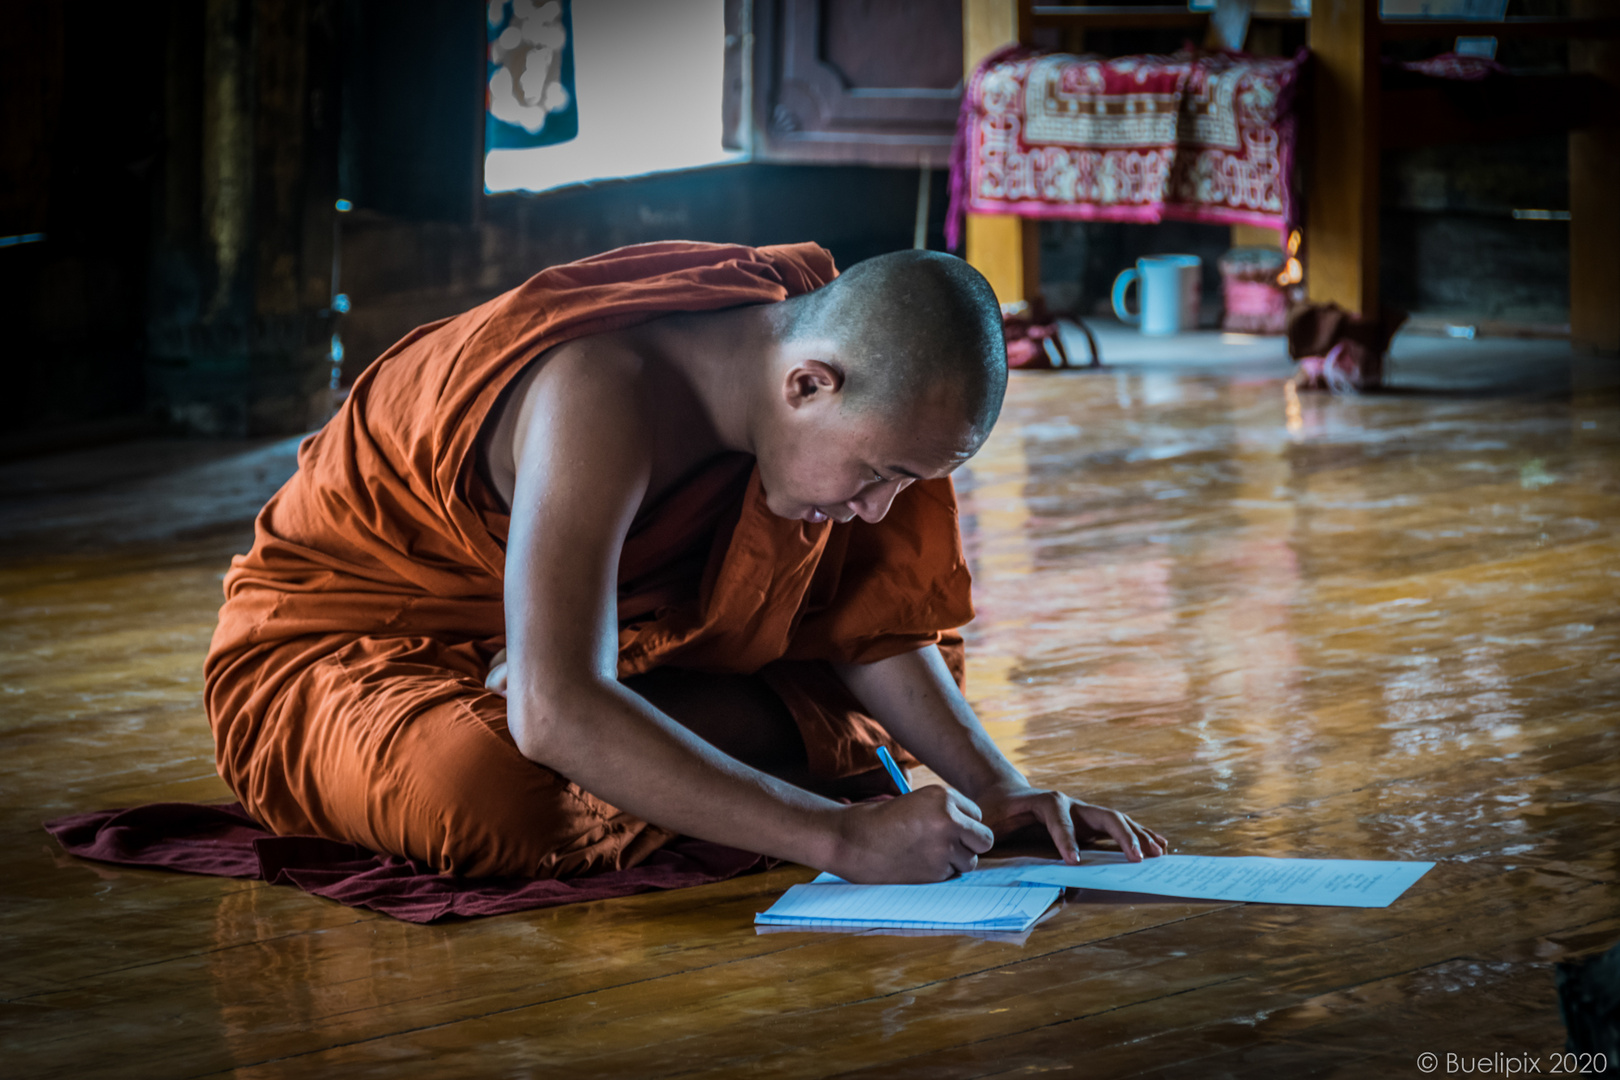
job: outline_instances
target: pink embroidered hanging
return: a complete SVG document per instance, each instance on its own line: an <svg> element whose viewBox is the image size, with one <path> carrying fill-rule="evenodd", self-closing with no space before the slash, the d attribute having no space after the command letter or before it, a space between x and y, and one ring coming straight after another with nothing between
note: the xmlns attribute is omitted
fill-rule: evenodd
<svg viewBox="0 0 1620 1080"><path fill-rule="evenodd" d="M1295 223L1296 203L1291 188L1295 134L1294 97L1305 52L1288 59L1194 52L1114 58L1043 53L1015 45L991 55L976 70L965 93L953 153L948 241L957 248L964 213L1015 214L1028 218L1142 222L1173 220L1267 226L1284 232Z"/></svg>

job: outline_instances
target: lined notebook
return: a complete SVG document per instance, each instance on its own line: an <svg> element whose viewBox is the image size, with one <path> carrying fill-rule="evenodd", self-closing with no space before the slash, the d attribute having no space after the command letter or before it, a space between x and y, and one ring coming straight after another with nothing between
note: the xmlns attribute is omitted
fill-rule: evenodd
<svg viewBox="0 0 1620 1080"><path fill-rule="evenodd" d="M844 883L812 883L792 886L769 910L756 915L756 925L888 928L1012 932L1026 931L1058 899L1063 889L1054 886L1008 887L997 885L855 885Z"/></svg>
<svg viewBox="0 0 1620 1080"><path fill-rule="evenodd" d="M993 886L1036 886L1042 883L1023 880L1029 871L1064 865L1051 860L1022 857L986 860L989 865L981 864L981 868L961 874L930 887ZM844 880L830 873L822 872L810 884L848 884Z"/></svg>

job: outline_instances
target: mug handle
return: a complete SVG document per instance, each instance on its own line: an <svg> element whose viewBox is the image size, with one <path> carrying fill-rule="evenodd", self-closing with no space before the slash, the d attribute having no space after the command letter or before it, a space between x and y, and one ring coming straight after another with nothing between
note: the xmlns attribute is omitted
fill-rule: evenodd
<svg viewBox="0 0 1620 1080"><path fill-rule="evenodd" d="M1131 285L1138 281L1138 269L1133 267L1123 271L1116 277L1112 291L1112 306L1117 317L1123 322L1129 325L1139 325L1141 320L1140 312L1132 313L1126 309L1126 294Z"/></svg>

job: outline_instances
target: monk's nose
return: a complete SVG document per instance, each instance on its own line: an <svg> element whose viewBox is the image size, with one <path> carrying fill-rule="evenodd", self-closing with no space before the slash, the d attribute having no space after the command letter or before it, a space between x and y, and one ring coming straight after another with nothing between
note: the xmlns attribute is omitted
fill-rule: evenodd
<svg viewBox="0 0 1620 1080"><path fill-rule="evenodd" d="M904 481L879 484L865 491L856 498L847 503L863 521L874 524L882 520L887 513L899 491L906 485Z"/></svg>

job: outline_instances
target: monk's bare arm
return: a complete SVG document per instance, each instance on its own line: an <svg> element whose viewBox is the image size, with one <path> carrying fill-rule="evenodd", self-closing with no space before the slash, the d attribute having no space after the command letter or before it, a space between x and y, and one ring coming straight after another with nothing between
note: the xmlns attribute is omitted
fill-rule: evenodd
<svg viewBox="0 0 1620 1080"><path fill-rule="evenodd" d="M1062 793L1034 788L993 743L958 687L936 645L869 664L838 665L839 674L868 711L923 762L982 807L985 822L1002 833L1037 820L1045 824L1065 861L1078 861L1077 836L1111 836L1132 861L1168 852L1164 838L1122 813L1076 800Z"/></svg>
<svg viewBox="0 0 1620 1080"><path fill-rule="evenodd" d="M612 804L668 829L869 880L937 880L971 863L975 851L988 847L989 833L942 791L921 800L897 800L877 810L845 807L756 771L704 742L617 681L617 565L622 543L647 487L653 451L638 401L634 357L559 352L525 391L514 436L516 480L505 577L509 727L521 752Z"/></svg>

